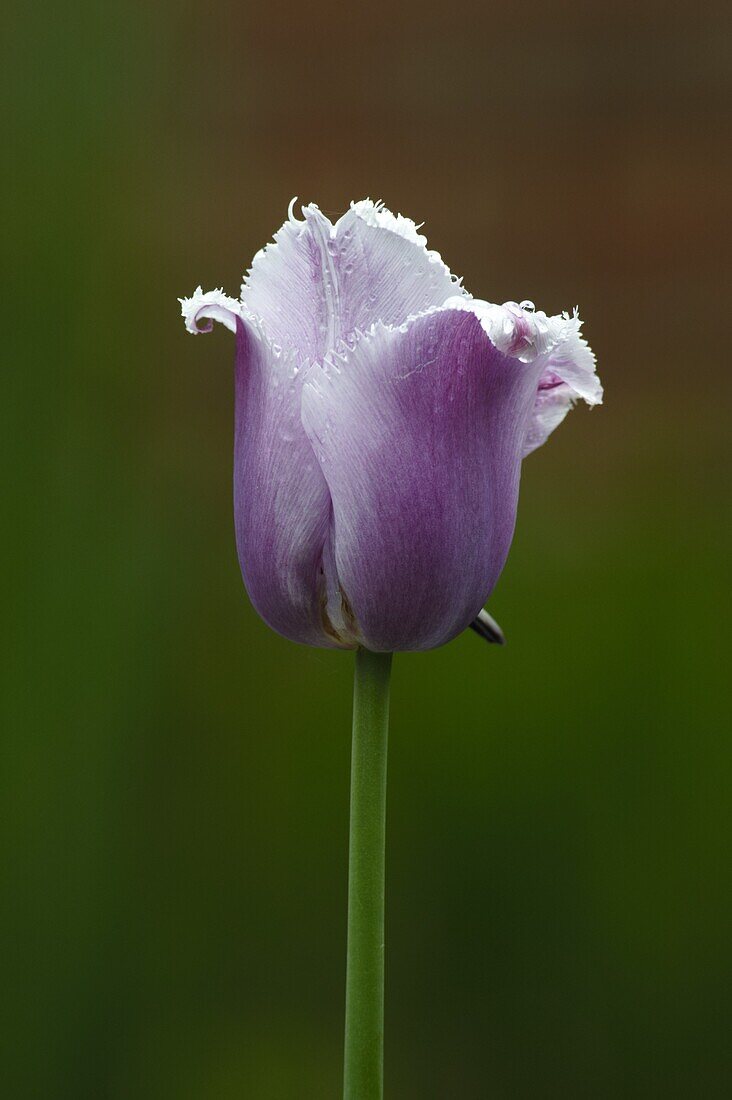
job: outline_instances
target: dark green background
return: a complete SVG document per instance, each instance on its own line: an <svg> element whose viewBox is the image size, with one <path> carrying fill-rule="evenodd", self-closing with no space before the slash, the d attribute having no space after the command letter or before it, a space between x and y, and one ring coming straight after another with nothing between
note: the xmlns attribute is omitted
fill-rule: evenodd
<svg viewBox="0 0 732 1100"><path fill-rule="evenodd" d="M500 652L467 635L439 651L395 659L389 784L387 1094L393 1100L504 1100L728 1097L731 1093L732 876L730 872L732 761L728 721L729 383L729 264L725 227L729 23L722 3L395 4L383 7L113 2L16 6L3 23L6 141L2 438L8 494L2 752L2 1094L12 1100L323 1100L339 1095L343 992L351 655L298 648L268 631L248 605L235 562L231 512L232 339L221 329L206 340L186 336L176 300L200 283L234 292L251 257L282 221L293 193L335 214L366 194L427 223L428 239L476 295L497 301L530 297L551 313L579 302L607 390L605 407L578 411L525 466L515 546L490 605L510 639Z"/></svg>

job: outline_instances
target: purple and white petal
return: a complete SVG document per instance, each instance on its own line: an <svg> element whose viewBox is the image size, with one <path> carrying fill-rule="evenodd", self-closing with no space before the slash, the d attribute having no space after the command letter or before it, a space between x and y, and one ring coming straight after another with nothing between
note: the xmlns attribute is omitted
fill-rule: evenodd
<svg viewBox="0 0 732 1100"><path fill-rule="evenodd" d="M199 288L191 299L182 300L188 331L209 331L197 327L200 318L216 319L236 330L235 389L234 502L237 550L244 582L254 607L271 627L294 641L328 647L343 644L327 630L325 582L321 565L330 519L330 494L301 420L302 370L297 356L276 348L257 322L242 315L241 307L219 291L202 294Z"/></svg>
<svg viewBox="0 0 732 1100"><path fill-rule="evenodd" d="M278 356L268 341L240 322L237 330L234 471L234 506L237 547L243 578L254 607L271 627L294 641L329 647L341 644L329 629L324 613L325 581L322 571L323 548L328 534L331 506L328 488L301 421L302 373L296 357L282 353Z"/></svg>
<svg viewBox="0 0 732 1100"><path fill-rule="evenodd" d="M576 400L581 398L591 406L602 403L603 390L596 369L595 357L581 333L581 321L576 311L548 317L543 311L536 311L531 302L508 302L501 306L475 299L454 298L447 303L453 308L471 311L477 316L484 330L499 350L524 362L540 363L541 367L534 406L528 422L523 454L528 454L542 444L563 419Z"/></svg>
<svg viewBox="0 0 732 1100"><path fill-rule="evenodd" d="M246 309L260 320L273 341L286 348L296 348L304 359L319 360L345 338L379 320L387 324L401 324L409 316L444 303L448 297L461 294L459 283L450 273L438 253L427 250L426 240L409 219L391 214L380 204L365 200L355 204L333 225L314 203L302 208L303 220L296 219L292 212L271 243L257 254L242 286L242 301Z"/></svg>
<svg viewBox="0 0 732 1100"><path fill-rule="evenodd" d="M335 342L338 312L337 288L331 285L329 273L330 258L325 244L330 240L331 222L313 206L305 208L305 220L295 218L291 202L288 218L274 236L274 240L256 254L241 286L241 300L246 309L259 319L272 341L287 350L297 350L302 360L321 358Z"/></svg>
<svg viewBox="0 0 732 1100"><path fill-rule="evenodd" d="M387 325L402 325L408 317L434 307L442 306L449 297L464 295L458 279L452 275L438 253L427 248L427 242L413 221L401 215L394 215L380 203L363 200L353 204L333 227L336 268L340 290L341 336L345 337L357 330L364 331L377 321Z"/></svg>
<svg viewBox="0 0 732 1100"><path fill-rule="evenodd" d="M341 598L348 611L356 640L375 650L427 649L442 644L464 629L480 610L501 572L513 535L525 425L533 405L541 367L535 363L523 363L498 351L471 310L439 309L417 317L397 329L377 325L350 350L310 369L303 393L303 420L327 481L333 505L332 547Z"/></svg>

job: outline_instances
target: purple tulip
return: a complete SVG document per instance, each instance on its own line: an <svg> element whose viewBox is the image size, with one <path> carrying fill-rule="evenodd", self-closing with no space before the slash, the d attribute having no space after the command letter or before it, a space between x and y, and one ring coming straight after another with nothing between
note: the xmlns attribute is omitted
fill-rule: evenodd
<svg viewBox="0 0 732 1100"><path fill-rule="evenodd" d="M377 651L429 649L447 642L471 623L494 587L506 559L514 528L522 458L545 441L578 397L596 405L603 397L593 354L581 335L578 314L548 317L529 302L494 305L470 297L411 221L367 200L356 203L333 225L314 204L303 208L302 222L291 213L272 243L256 255L237 301L216 290L180 300L187 329L193 333L210 330L215 319L236 333L234 497L237 546L244 581L254 606L271 627L294 641L325 647L364 647Z"/></svg>

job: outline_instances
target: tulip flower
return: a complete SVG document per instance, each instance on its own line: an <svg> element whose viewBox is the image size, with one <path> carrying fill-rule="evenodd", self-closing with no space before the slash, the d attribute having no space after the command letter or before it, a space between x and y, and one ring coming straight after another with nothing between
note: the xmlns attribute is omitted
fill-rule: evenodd
<svg viewBox="0 0 732 1100"><path fill-rule="evenodd" d="M526 301L496 305L471 297L410 220L368 200L355 203L334 224L314 205L303 207L301 220L290 210L285 224L255 257L237 300L217 289L180 300L188 331L208 332L218 320L235 334L234 511L239 562L251 601L263 619L286 638L310 645L358 650L353 755L345 1096L364 1100L380 1096L383 903L383 824L389 661L393 651L430 649L448 642L475 621L502 571L514 532L522 459L542 444L578 399L598 405L603 394L577 312L548 316Z"/></svg>
<svg viewBox="0 0 732 1100"><path fill-rule="evenodd" d="M333 225L313 204L304 208L302 222L291 215L270 244L255 257L237 302L218 291L195 294L181 303L188 330L194 333L218 320L236 333L236 381L234 482L237 546L244 581L255 608L271 627L298 643L385 651L427 649L447 643L474 620L501 574L513 534L522 458L546 439L578 397L593 405L602 399L593 356L581 335L578 315L548 317L527 302L492 305L470 297L410 221L368 201L357 203Z"/></svg>

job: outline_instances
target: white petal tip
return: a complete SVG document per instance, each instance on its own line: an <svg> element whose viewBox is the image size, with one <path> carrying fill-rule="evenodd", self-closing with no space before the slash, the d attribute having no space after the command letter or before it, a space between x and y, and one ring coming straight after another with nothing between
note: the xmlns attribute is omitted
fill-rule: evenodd
<svg viewBox="0 0 732 1100"><path fill-rule="evenodd" d="M294 196L291 200L288 206L288 221L297 226L304 224L303 220L297 218L294 212L295 205L299 197Z"/></svg>

